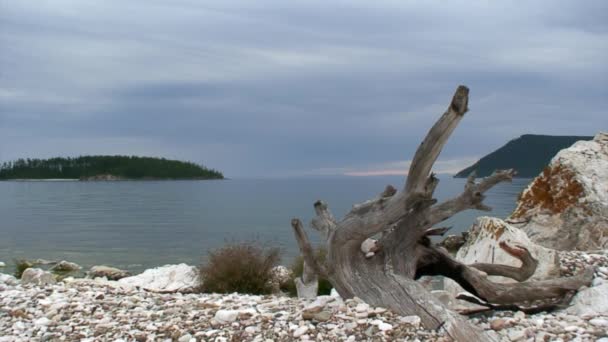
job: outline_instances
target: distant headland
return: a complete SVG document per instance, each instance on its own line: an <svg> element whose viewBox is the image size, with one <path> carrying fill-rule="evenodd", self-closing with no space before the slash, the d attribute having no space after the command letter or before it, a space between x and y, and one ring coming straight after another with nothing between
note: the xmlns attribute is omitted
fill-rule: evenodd
<svg viewBox="0 0 608 342"><path fill-rule="evenodd" d="M14 180L75 179L86 181L140 180L191 180L224 179L222 172L193 163L162 158L130 156L81 156L74 158L65 158L61 157L46 159L20 159L10 162L4 162L0 167L0 180Z"/></svg>
<svg viewBox="0 0 608 342"><path fill-rule="evenodd" d="M478 177L485 177L490 175L494 170L507 169L515 169L517 173L516 177L523 178L531 178L536 177L559 151L570 146L580 140L592 140L593 136L557 136L525 134L509 142L495 151L485 156L474 164L460 171L453 177L462 178L466 177L475 170Z"/></svg>

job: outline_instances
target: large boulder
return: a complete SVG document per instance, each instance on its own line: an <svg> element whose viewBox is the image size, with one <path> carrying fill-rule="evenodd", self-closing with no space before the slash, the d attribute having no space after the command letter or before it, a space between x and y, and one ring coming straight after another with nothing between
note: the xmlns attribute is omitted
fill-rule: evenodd
<svg viewBox="0 0 608 342"><path fill-rule="evenodd" d="M465 264L484 263L500 264L517 267L521 266L521 261L505 252L499 245L503 241L513 246L522 246L528 249L532 256L539 261L537 269L530 279L542 279L558 277L560 273L559 257L557 251L543 247L531 241L523 231L498 218L488 217L479 217L470 229L466 243L459 249L455 257L459 261ZM459 285L446 278L445 283L445 289L453 295L464 291ZM511 279L492 275L490 279L497 282L515 282Z"/></svg>
<svg viewBox="0 0 608 342"><path fill-rule="evenodd" d="M195 291L200 287L199 272L197 268L183 263L176 265L167 265L160 267L149 269L138 275L125 278L119 280L120 283L155 292L190 292Z"/></svg>
<svg viewBox="0 0 608 342"><path fill-rule="evenodd" d="M56 282L55 276L51 273L47 271L41 269L35 268L27 268L23 273L21 279L21 284L32 284L40 286L50 285L51 284L55 284Z"/></svg>
<svg viewBox="0 0 608 342"><path fill-rule="evenodd" d="M87 274L88 278L105 278L108 280L118 280L127 277L131 276L130 272L116 268L102 265L98 266L93 266Z"/></svg>
<svg viewBox="0 0 608 342"><path fill-rule="evenodd" d="M508 221L525 231L532 240L546 247L562 250L595 250L608 248L608 133L600 133L591 141L580 141L559 152L545 169L522 193L515 209Z"/></svg>

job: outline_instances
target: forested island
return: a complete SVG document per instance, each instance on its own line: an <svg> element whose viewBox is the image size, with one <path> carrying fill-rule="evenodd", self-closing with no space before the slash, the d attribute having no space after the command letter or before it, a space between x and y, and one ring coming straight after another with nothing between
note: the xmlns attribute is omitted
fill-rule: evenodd
<svg viewBox="0 0 608 342"><path fill-rule="evenodd" d="M494 170L508 169L512 168L518 171L516 177L523 178L531 178L537 176L556 154L561 150L570 146L580 140L593 140L592 136L558 136L526 134L510 141L505 145L493 152L483 157L479 161L457 173L454 177L461 178L467 177L472 171L476 171L477 177L486 177L492 174Z"/></svg>
<svg viewBox="0 0 608 342"><path fill-rule="evenodd" d="M222 172L193 163L162 158L127 156L81 156L74 158L65 158L61 157L46 159L20 159L10 162L4 162L0 167L0 180L23 179L68 179L91 180L156 180L187 179L224 179Z"/></svg>

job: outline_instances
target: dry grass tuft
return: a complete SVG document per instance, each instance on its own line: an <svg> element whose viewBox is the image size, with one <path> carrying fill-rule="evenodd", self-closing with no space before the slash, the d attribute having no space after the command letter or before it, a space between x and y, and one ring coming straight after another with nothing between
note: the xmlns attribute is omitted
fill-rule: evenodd
<svg viewBox="0 0 608 342"><path fill-rule="evenodd" d="M203 292L214 293L231 293L236 292L250 294L268 294L272 292L272 269L278 262L280 258L280 250L277 248L266 248L251 242L244 242L240 243L232 243L211 252L209 254L207 263L201 265L200 270L202 289Z"/></svg>

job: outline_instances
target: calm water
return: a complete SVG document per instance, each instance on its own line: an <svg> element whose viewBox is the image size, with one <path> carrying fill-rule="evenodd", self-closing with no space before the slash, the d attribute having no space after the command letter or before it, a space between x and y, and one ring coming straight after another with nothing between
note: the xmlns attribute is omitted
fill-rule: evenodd
<svg viewBox="0 0 608 342"><path fill-rule="evenodd" d="M380 193L388 183L399 188L403 181L400 177L370 178L369 177L328 179L127 182L0 182L0 260L10 265L15 258L64 259L78 263L86 268L96 264L106 264L137 271L162 264L183 262L198 264L208 251L228 241L255 240L283 248L284 261L288 262L298 251L289 225L291 217L300 217L306 224L313 216L312 203L318 199L326 199L337 218L346 213L353 203L359 203ZM516 197L529 181L519 179L510 184L500 184L489 192L486 203L494 208L492 216L505 217L513 210ZM443 177L435 195L441 200L455 195L462 191L465 180ZM476 216L485 214L477 211L467 211L449 220L446 224L454 226L453 232L466 231ZM317 235L309 231L311 238Z"/></svg>

